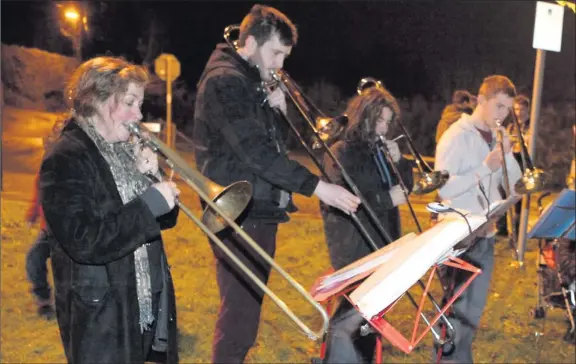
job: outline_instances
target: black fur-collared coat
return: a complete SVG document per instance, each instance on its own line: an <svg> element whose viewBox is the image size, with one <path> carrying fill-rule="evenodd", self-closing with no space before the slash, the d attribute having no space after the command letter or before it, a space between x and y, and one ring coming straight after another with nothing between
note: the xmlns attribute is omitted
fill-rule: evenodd
<svg viewBox="0 0 576 364"><path fill-rule="evenodd" d="M167 363L178 362L175 300L172 281L168 267L161 237L161 230L175 226L178 208L158 218L154 217L147 204L139 197L126 204L122 202L110 169L94 143L74 121L70 121L44 158L40 173L40 186L42 193L42 206L49 230L52 246L52 261L55 289L55 301L59 328L67 359L71 363L144 363L143 342L140 329L134 258L134 250L147 243L154 298L163 297L168 308L167 330L168 334Z"/></svg>

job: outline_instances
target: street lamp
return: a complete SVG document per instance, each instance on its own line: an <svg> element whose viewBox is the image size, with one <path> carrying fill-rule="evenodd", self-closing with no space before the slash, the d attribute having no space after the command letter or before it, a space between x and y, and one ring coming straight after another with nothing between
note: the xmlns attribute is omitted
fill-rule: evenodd
<svg viewBox="0 0 576 364"><path fill-rule="evenodd" d="M64 14L65 18L74 22L75 24L79 17L80 17L78 12L74 9L70 8L72 9L67 9Z"/></svg>
<svg viewBox="0 0 576 364"><path fill-rule="evenodd" d="M57 4L57 7L63 11L64 23L60 30L66 36L72 40L75 55L81 63L82 60L82 49L83 31L87 30L87 18L83 11L81 4L76 5L76 4L65 3L63 4Z"/></svg>

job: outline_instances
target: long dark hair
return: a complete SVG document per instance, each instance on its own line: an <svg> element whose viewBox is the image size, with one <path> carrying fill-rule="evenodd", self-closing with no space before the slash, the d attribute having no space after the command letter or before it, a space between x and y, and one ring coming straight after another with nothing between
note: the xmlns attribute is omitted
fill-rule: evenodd
<svg viewBox="0 0 576 364"><path fill-rule="evenodd" d="M345 133L345 140L351 142L366 142L370 144L374 141L376 136L375 131L376 125L384 107L389 108L393 114L391 124L400 118L400 108L395 98L388 90L383 87L376 86L364 90L361 94L356 96L349 101L346 112L349 119L347 129Z"/></svg>

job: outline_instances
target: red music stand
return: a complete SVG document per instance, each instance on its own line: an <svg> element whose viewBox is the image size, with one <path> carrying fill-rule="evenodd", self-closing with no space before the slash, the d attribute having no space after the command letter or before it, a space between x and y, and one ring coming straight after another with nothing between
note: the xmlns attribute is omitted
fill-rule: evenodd
<svg viewBox="0 0 576 364"><path fill-rule="evenodd" d="M426 297L428 292L438 265L434 265L429 274L425 290L422 294L420 302L417 309L417 315L413 327L411 339L409 340L398 330L383 317L394 307L401 297L397 299L374 316L370 318L362 315L378 333L392 344L407 354L411 353L417 344L421 341L423 337L462 293L476 276L481 273L481 270L466 262L456 257L450 257L442 264L471 272L473 273L461 287L433 318L419 335L418 330L421 320L421 313L424 307ZM324 303L328 303L341 295L350 302L358 310L357 306L353 303L349 296L350 292L357 288L360 283L356 281L352 282L348 281L332 288L337 291L325 297L317 302ZM376 349L376 363L381 363L381 340L379 337ZM316 281L311 290L312 295L316 298L315 293L319 293L316 288L324 277L321 277ZM323 357L325 348L323 346L321 354Z"/></svg>
<svg viewBox="0 0 576 364"><path fill-rule="evenodd" d="M446 244L441 245L435 244L442 250L433 258L434 262L424 267L424 271L419 278L429 272L426 284L417 307L417 314L412 327L410 339L404 335L388 321L384 317L417 281L411 282L410 286L402 294L387 300L375 314L366 315L351 296L358 288L373 277L378 278L377 273L387 265L402 264L390 259L386 260L386 255L398 249L407 248L405 255L411 258L412 254L416 255L421 246L420 241L428 236L434 236L436 230L445 235L448 230L442 227L442 221L419 235L412 233L365 257L336 272L319 277L315 282L310 291L315 300L321 303L326 303L340 296L348 300L353 306L379 334L379 338L376 349L376 362L381 363L382 347L380 343L380 337L384 337L393 345L408 355L438 321L477 276L481 273L480 269L457 257L460 252L454 251L458 248L469 249L477 237L483 234L493 221L499 218L519 198L515 197L493 205L492 210L487 216L467 215L468 230L464 235L460 229L457 236L465 235L460 239L456 238ZM451 297L437 312L420 332L422 312L436 271L441 264L453 268L470 272L470 276ZM321 350L321 355L324 356L324 345ZM445 224L451 224L449 219ZM338 274L340 278L334 279ZM455 217L451 221L457 221Z"/></svg>

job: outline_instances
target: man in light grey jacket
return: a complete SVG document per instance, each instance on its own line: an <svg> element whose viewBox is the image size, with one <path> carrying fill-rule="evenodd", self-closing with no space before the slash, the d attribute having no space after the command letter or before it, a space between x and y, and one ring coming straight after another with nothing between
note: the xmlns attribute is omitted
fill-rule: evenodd
<svg viewBox="0 0 576 364"><path fill-rule="evenodd" d="M493 75L484 79L478 94L478 103L472 115L464 114L443 134L437 145L435 161L435 169L450 172L450 180L438 191L442 202L454 208L462 209L481 215L488 207L487 197L490 203L502 199L497 187L503 183L502 165L505 158L511 190L514 194L514 184L521 178L521 170L511 151L509 138L505 136L502 144L506 155L503 159L500 145L496 143L496 130L498 126L497 120L503 121L508 115L512 107L516 93L514 84L505 76ZM454 304L452 308L453 316L451 320L455 328L454 351L441 357L442 363L473 363L472 344L487 298L494 259L495 228L488 230L484 237L478 238L469 250L460 257L483 270L482 273L474 280ZM454 291L466 280L467 276L456 273ZM482 184L486 196L485 198L478 184ZM448 271L446 276L451 278L452 272Z"/></svg>

